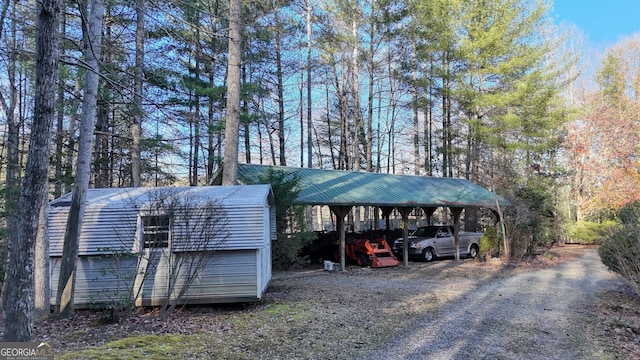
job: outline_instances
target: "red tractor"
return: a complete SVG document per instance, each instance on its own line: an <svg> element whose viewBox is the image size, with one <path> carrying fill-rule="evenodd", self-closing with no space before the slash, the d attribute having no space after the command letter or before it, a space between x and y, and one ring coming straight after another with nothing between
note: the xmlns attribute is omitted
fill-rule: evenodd
<svg viewBox="0 0 640 360"><path fill-rule="evenodd" d="M369 239L361 237L352 237L347 238L345 246L345 255L357 262L361 266L370 266L374 268L398 266L399 262L391 250L384 238Z"/></svg>

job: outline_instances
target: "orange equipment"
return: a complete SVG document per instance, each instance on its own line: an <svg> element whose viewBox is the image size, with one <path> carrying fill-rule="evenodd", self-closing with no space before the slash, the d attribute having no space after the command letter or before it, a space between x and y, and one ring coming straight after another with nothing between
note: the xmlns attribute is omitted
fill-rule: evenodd
<svg viewBox="0 0 640 360"><path fill-rule="evenodd" d="M371 266L371 268L398 266L399 262L391 250L384 238L379 238L370 240L363 238L350 238L346 240L345 254L356 262L361 266Z"/></svg>

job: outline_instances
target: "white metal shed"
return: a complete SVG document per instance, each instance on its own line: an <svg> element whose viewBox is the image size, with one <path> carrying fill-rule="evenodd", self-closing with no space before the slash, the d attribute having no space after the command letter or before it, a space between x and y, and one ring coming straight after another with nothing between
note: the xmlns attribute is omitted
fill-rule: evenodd
<svg viewBox="0 0 640 360"><path fill-rule="evenodd" d="M271 241L275 239L275 210L273 194L270 185L89 189L87 196L86 208L82 221L76 275L75 304L77 308L106 305L118 301L131 301L140 306L156 306L170 299L181 303L221 303L257 301L261 299L271 278ZM51 202L48 220L50 241L52 305L56 303L55 294L57 287L67 219L72 194L68 194Z"/></svg>

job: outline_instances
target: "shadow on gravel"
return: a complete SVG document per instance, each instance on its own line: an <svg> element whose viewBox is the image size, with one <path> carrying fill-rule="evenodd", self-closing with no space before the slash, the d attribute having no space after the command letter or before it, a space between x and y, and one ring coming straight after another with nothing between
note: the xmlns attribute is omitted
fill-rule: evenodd
<svg viewBox="0 0 640 360"><path fill-rule="evenodd" d="M447 303L435 312L426 314L416 319L407 327L397 333L393 341L384 348L371 353L368 359L574 359L602 358L601 350L585 336L585 329L580 320L589 316L583 308L595 298L594 294L615 287L618 283L617 278L606 270L593 250L581 258L547 269L511 275L509 267L480 282L457 298ZM435 276L442 270L454 268L462 263L447 262L428 270ZM406 276L412 276L410 270Z"/></svg>

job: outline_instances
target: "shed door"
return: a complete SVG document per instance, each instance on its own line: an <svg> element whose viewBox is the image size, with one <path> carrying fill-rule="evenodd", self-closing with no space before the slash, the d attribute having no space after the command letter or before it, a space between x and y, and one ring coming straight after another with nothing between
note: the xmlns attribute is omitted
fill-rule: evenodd
<svg viewBox="0 0 640 360"><path fill-rule="evenodd" d="M165 288L162 283L166 281L167 276L166 272L169 268L170 256L171 234L170 217L167 215L157 215L152 215L140 216L138 223L138 241L140 249L138 263L134 285L135 304L138 306L143 306L143 299L154 297L162 296L162 294L154 294L154 289L161 288Z"/></svg>

